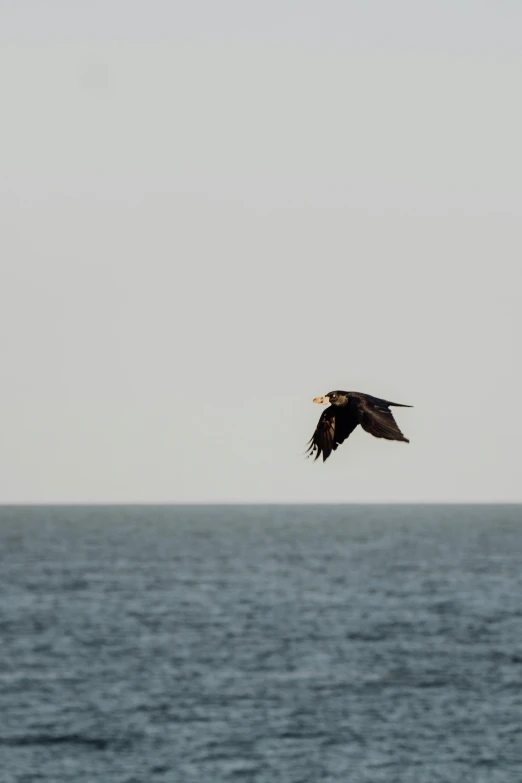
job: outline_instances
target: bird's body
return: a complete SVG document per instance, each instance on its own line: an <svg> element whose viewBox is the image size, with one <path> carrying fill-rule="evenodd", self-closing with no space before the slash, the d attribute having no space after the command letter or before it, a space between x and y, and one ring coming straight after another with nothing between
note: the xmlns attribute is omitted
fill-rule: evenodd
<svg viewBox="0 0 522 783"><path fill-rule="evenodd" d="M308 445L308 455L317 459L322 455L324 462L338 446L344 442L359 424L368 432L374 436L380 438L409 442L404 436L397 425L390 410L390 406L399 407L412 407L412 406L391 402L371 395L357 392L333 391L322 397L313 399L315 403L324 404L332 403L321 415L316 429Z"/></svg>

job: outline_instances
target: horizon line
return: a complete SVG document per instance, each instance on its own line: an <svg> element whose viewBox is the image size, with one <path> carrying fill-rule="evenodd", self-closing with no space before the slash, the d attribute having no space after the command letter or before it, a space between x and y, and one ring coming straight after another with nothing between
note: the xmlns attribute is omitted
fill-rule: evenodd
<svg viewBox="0 0 522 783"><path fill-rule="evenodd" d="M251 500L231 501L221 500L217 501L18 501L0 502L0 508L27 507L149 507L182 507L193 506L197 507L220 506L342 506L427 506L455 506L459 505L474 506L497 506L508 505L513 506L522 505L522 500L465 500L383 501L360 500L348 501L290 501L261 501Z"/></svg>

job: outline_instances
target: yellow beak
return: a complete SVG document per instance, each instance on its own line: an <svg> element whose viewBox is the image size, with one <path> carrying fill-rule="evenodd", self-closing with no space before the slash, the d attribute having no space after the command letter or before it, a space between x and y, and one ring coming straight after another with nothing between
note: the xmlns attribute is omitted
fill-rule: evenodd
<svg viewBox="0 0 522 783"><path fill-rule="evenodd" d="M330 401L328 396L324 396L320 397L313 398L313 402L317 404L321 404L325 405L329 403Z"/></svg>

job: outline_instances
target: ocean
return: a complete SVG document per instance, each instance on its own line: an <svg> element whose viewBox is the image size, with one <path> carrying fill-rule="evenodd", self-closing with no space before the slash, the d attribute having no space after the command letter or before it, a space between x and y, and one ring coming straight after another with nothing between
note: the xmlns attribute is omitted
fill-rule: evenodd
<svg viewBox="0 0 522 783"><path fill-rule="evenodd" d="M0 515L0 783L192 783L320 783L520 783L522 779L522 506L294 506L2 507Z"/></svg>

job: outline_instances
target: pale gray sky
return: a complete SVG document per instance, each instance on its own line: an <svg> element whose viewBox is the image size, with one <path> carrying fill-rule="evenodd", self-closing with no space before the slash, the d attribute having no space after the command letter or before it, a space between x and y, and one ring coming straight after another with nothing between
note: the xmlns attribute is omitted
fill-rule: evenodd
<svg viewBox="0 0 522 783"><path fill-rule="evenodd" d="M2 1L0 5L0 95L1 378L0 501L521 501L521 372L522 63L522 4L517 0L393 0L262 0L170 0ZM411 445L379 441L358 429L324 466L302 457L321 410L311 399L335 388L363 391L416 406L396 416Z"/></svg>

